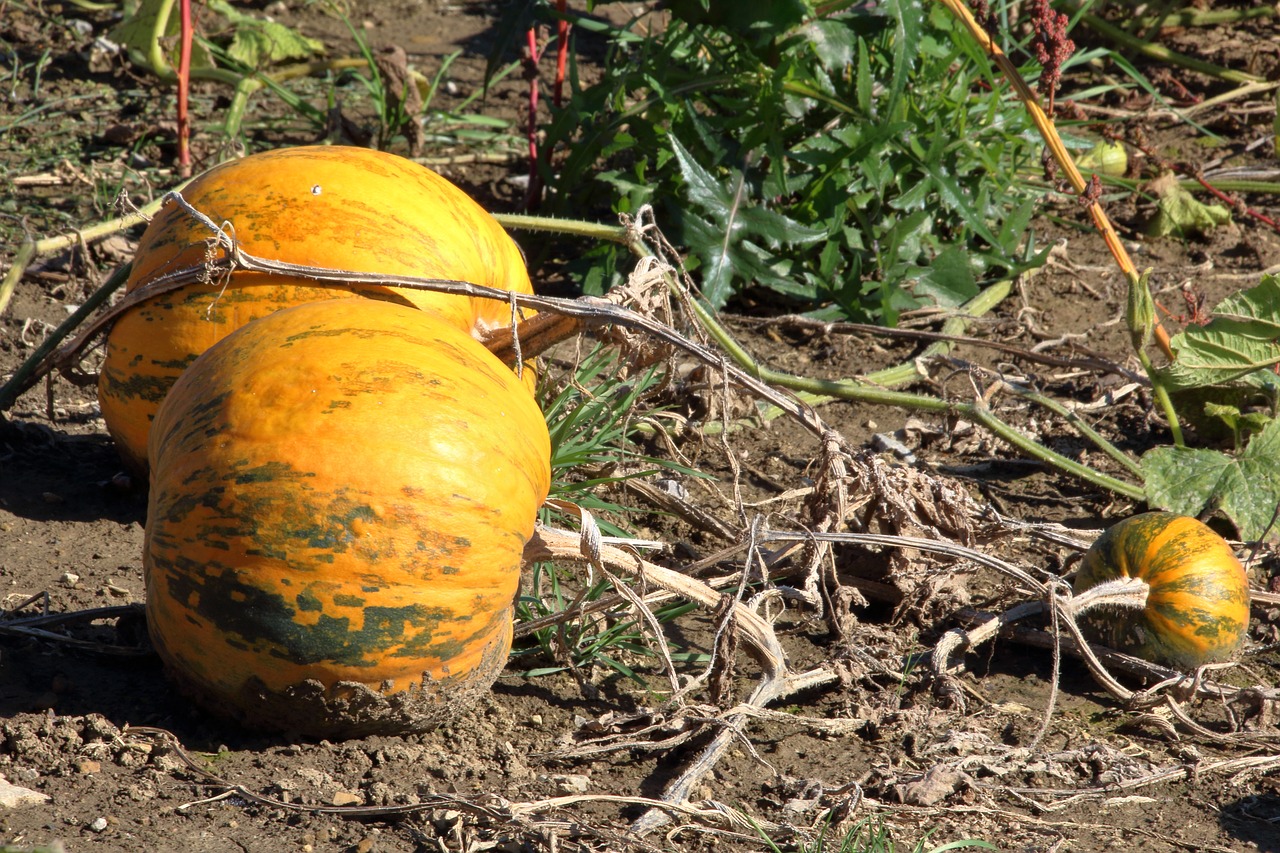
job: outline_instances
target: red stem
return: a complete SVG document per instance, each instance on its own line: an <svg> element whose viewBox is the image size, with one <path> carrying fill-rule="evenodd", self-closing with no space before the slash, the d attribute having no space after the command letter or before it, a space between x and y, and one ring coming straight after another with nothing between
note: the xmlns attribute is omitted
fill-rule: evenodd
<svg viewBox="0 0 1280 853"><path fill-rule="evenodd" d="M530 83L527 134L529 150L529 178L525 209L535 209L540 195L540 184L537 165L537 112L539 97L539 91L537 67L540 55L537 44L536 28L530 28L527 33L527 73Z"/></svg>
<svg viewBox="0 0 1280 853"><path fill-rule="evenodd" d="M181 0L181 45L177 74L178 91L177 106L178 144L178 163L180 176L189 177L191 173L191 164L189 143L190 133L189 106L189 86L193 33L191 13L191 0Z"/></svg>
<svg viewBox="0 0 1280 853"><path fill-rule="evenodd" d="M1208 191L1217 198L1234 208L1242 210L1248 215L1264 223L1280 233L1280 224L1263 214L1243 204L1240 200L1227 195L1208 182L1199 172L1193 174L1194 178Z"/></svg>
<svg viewBox="0 0 1280 853"><path fill-rule="evenodd" d="M557 9L560 15L557 27L557 61L554 88L554 104L558 109L562 103L562 96L568 50L568 35L570 26L566 16L567 0L557 0Z"/></svg>

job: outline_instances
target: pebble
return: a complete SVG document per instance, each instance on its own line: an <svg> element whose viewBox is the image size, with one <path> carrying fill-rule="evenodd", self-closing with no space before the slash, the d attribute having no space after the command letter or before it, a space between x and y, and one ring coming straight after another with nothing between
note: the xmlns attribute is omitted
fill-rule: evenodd
<svg viewBox="0 0 1280 853"><path fill-rule="evenodd" d="M74 587L79 584L81 579L79 575L73 572L64 572L59 579L60 583L67 587Z"/></svg>
<svg viewBox="0 0 1280 853"><path fill-rule="evenodd" d="M354 793L347 791L338 791L332 796L331 803L334 806L349 806L358 804L362 802L362 798Z"/></svg>
<svg viewBox="0 0 1280 853"><path fill-rule="evenodd" d="M549 778L557 793L562 795L581 794L586 793L590 786L590 780L588 776L581 774L553 774Z"/></svg>
<svg viewBox="0 0 1280 853"><path fill-rule="evenodd" d="M88 825L88 828L95 833L100 833L106 830L108 826L108 820L104 817L98 817Z"/></svg>

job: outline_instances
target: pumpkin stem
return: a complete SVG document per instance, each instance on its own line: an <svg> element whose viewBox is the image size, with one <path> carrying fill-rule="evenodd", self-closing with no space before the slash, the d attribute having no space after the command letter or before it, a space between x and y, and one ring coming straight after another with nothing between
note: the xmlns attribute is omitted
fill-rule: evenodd
<svg viewBox="0 0 1280 853"><path fill-rule="evenodd" d="M1146 581L1139 578L1124 577L1100 583L1071 598L1066 609L1073 618L1077 618L1086 612L1098 607L1109 606L1139 610L1146 608L1150 587Z"/></svg>

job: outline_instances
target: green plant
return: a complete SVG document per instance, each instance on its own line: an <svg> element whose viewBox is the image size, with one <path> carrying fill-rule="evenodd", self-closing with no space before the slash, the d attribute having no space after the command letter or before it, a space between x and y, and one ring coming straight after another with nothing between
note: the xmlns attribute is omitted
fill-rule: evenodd
<svg viewBox="0 0 1280 853"><path fill-rule="evenodd" d="M702 475L671 462L641 454L635 442L639 426L633 414L637 404L665 381L656 366L620 379L618 355L609 348L596 347L576 366L570 381L543 406L551 440L552 498L568 501L592 513L604 535L627 537L620 520L635 511L602 496L604 489L628 479L648 476L660 470L693 477ZM655 656L639 622L621 604L596 613L534 629L527 644L518 644L512 657L540 657L554 663L527 668L525 676L547 675L571 667L602 665L643 685L645 681L626 660ZM600 605L614 587L609 578L591 577L584 581L551 563L539 563L532 566L526 592L517 599L516 623L552 622L561 614ZM661 623L688 612L694 606L679 600L656 609L655 616ZM565 513L550 505L543 510L543 519L552 523L568 521ZM689 661L703 659L695 653L674 656Z"/></svg>
<svg viewBox="0 0 1280 853"><path fill-rule="evenodd" d="M797 853L894 853L898 849L888 828L881 817L869 817L858 821L841 836L834 838L828 837L829 825L824 825L817 840L810 844L801 844L791 848ZM935 831L930 830L908 849L913 853L947 853L954 850L969 849L997 850L998 848L986 841L970 839L953 841L934 847L927 846L929 838ZM759 835L773 853L782 853L783 849L757 826Z"/></svg>
<svg viewBox="0 0 1280 853"><path fill-rule="evenodd" d="M1275 417L1280 388L1275 366L1280 363L1274 342L1280 327L1280 276L1268 275L1253 287L1224 298L1204 325L1192 324L1171 339L1172 361L1153 376L1167 390L1175 408L1205 439L1227 438L1233 446L1229 451L1208 447L1167 446L1150 449L1141 459L1141 469L1150 506L1186 515L1199 515L1211 509L1221 510L1238 528L1243 539L1256 540L1274 532L1277 505L1280 501L1280 423Z"/></svg>
<svg viewBox="0 0 1280 853"><path fill-rule="evenodd" d="M706 300L715 308L746 287L762 288L804 309L893 322L900 312L930 302L952 307L973 296L986 280L1037 264L1043 258L1026 232L1035 204L1024 177L1039 168L1039 148L1029 138L1029 121L1016 103L1005 98L984 57L952 31L958 26L944 8L891 0L877 4L831 3L819 8L800 2L769 4L758 18L716 2L700 15L697 2L673 4L674 19L666 29L643 38L627 27L607 31L612 42L603 79L587 87L571 75L571 96L547 128L541 166L553 213L579 208L590 199L609 199L620 213L653 203L661 220L688 249ZM588 291L608 287L616 250L603 246L582 259L595 267L584 279Z"/></svg>
<svg viewBox="0 0 1280 853"><path fill-rule="evenodd" d="M599 488L635 477L648 476L663 467L677 469L688 475L698 476L695 472L641 453L634 442L638 427L635 417L636 405L664 382L662 371L655 366L621 379L619 356L609 348L597 346L572 370L571 380L543 405L552 443L553 497L572 502L598 515L597 522L606 535L627 536L626 532L609 521L631 510L601 498ZM563 515L550 510L547 521L563 520Z"/></svg>
<svg viewBox="0 0 1280 853"><path fill-rule="evenodd" d="M408 88L417 85L409 78L396 81L389 80L382 70L362 32L352 25L348 17L343 14L342 19L366 64L367 75L358 71L350 71L363 85L375 105L376 131L376 149L386 150L393 139L404 132L409 134L410 149L415 149L421 145L420 129L414 129L413 125L418 119L414 106L421 101L420 96L415 98ZM458 55L456 51L443 62L437 76L437 82ZM405 59L402 52L399 59ZM407 73L407 65L403 70Z"/></svg>

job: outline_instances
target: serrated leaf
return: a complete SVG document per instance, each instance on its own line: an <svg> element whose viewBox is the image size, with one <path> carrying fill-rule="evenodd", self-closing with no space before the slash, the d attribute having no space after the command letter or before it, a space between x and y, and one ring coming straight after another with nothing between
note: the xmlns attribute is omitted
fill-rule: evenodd
<svg viewBox="0 0 1280 853"><path fill-rule="evenodd" d="M732 293L734 279L750 281L785 292L794 291L794 285L774 272L772 252L786 245L803 245L824 238L826 231L806 226L763 206L751 204L743 195L743 176L734 169L722 181L701 165L673 135L669 140L683 176L687 208L679 213L683 237L699 259L703 294L714 308L722 307Z"/></svg>
<svg viewBox="0 0 1280 853"><path fill-rule="evenodd" d="M893 113L906 87L907 80L916 67L920 51L919 46L924 18L924 13L920 0L892 0L886 5L894 23L892 76L890 87L888 112Z"/></svg>
<svg viewBox="0 0 1280 853"><path fill-rule="evenodd" d="M1171 447L1159 447L1146 452L1141 461L1148 503L1153 507L1195 517L1209 510L1219 509L1235 524L1242 538L1248 541L1258 540L1268 531L1280 502L1280 421L1273 421L1252 438L1238 458L1215 450ZM1273 527L1268 534L1274 539L1278 533Z"/></svg>
<svg viewBox="0 0 1280 853"><path fill-rule="evenodd" d="M1170 344L1176 359L1161 373L1170 389L1179 390L1227 383L1280 362L1280 276L1265 276L1259 284L1224 300L1217 306L1209 323L1203 326L1191 326L1173 337ZM1273 384L1268 376L1266 384Z"/></svg>

